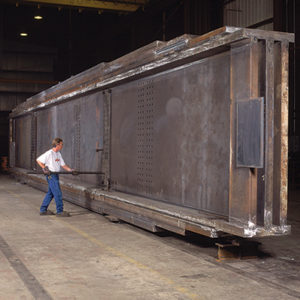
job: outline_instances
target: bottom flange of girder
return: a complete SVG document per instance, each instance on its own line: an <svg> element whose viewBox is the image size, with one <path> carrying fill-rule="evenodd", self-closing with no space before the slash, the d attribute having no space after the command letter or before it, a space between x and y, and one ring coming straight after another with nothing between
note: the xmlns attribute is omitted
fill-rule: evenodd
<svg viewBox="0 0 300 300"><path fill-rule="evenodd" d="M213 238L223 237L224 233L234 235L243 238L247 238L277 235L285 235L290 233L290 226L280 226L262 227L248 222L248 224L232 220L228 220L228 217L205 212L160 201L116 191L107 191L100 188L102 187L92 187L86 183L75 181L65 180L64 178L60 180L64 198L73 203L96 212L114 216L124 221L151 231L156 232L163 230L168 230L183 235L187 232L193 232ZM18 179L40 190L47 191L47 184L44 176L35 174L31 175L25 173L28 170L14 168L11 173Z"/></svg>

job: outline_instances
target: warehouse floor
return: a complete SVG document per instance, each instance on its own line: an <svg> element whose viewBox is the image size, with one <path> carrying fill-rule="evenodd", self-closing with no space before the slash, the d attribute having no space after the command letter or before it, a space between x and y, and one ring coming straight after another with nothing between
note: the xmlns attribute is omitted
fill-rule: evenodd
<svg viewBox="0 0 300 300"><path fill-rule="evenodd" d="M259 258L217 262L215 241L201 236L183 237L170 233L159 235L154 234L125 223L113 223L104 217L65 201L65 209L72 214L72 218L58 218L54 216L39 216L39 209L44 193L13 180L9 177L1 175L0 183L0 299L128 299L278 299L300 299L300 191L292 191L290 194L288 223L292 225L292 235L283 237L275 237L260 239L262 252ZM55 211L54 202L50 208Z"/></svg>

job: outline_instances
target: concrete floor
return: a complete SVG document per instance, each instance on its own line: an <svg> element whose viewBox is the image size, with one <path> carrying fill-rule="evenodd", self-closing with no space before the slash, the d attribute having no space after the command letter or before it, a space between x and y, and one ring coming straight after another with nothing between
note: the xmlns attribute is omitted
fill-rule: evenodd
<svg viewBox="0 0 300 300"><path fill-rule="evenodd" d="M173 234L156 235L125 223L113 223L100 215L66 202L64 208L72 214L72 218L58 218L54 216L39 216L39 209L44 193L10 179L8 176L0 176L0 299L123 299L169 299L300 299L300 193L294 192L290 193L289 214L289 222L292 226L292 235L285 237L273 237L258 240L262 243L263 256L255 259L219 262L215 259L217 251L213 240L199 236L183 237ZM55 211L54 202L50 208Z"/></svg>

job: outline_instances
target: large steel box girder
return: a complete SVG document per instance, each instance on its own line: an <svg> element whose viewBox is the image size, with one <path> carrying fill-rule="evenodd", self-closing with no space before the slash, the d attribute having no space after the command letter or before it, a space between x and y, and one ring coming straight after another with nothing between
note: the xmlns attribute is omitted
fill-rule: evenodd
<svg viewBox="0 0 300 300"><path fill-rule="evenodd" d="M163 228L183 234L188 230L216 237L220 231L246 237L289 233L290 228L287 224L287 166L288 44L293 41L293 34L225 27L201 37L184 35L167 43L155 42L108 64L101 64L67 80L29 99L11 113L10 162L14 174L43 189L45 182L37 175L27 175L26 170L35 168L35 157L47 149L52 138L58 135L64 139L66 146L63 151L65 161L76 168L105 173L102 175L80 175L78 179L62 178L65 198L99 212L115 214L120 218L153 231Z"/></svg>

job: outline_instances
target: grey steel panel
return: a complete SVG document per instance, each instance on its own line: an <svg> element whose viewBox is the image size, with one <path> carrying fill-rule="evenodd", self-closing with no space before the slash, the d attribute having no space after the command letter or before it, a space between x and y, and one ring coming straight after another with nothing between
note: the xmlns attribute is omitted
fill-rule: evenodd
<svg viewBox="0 0 300 300"><path fill-rule="evenodd" d="M15 123L16 129L16 139L18 142L16 145L15 149L15 153L16 157L15 164L18 167L26 168L30 169L31 165L31 138L30 140L31 132L31 116L23 116L25 117L18 118Z"/></svg>
<svg viewBox="0 0 300 300"><path fill-rule="evenodd" d="M102 176L102 180L103 188L107 189L107 191L110 187L111 181L111 92L110 90L108 91L103 91L103 140L102 145L103 143L103 148L98 148L97 151L102 153L101 154L101 170L104 174L104 176Z"/></svg>
<svg viewBox="0 0 300 300"><path fill-rule="evenodd" d="M51 142L56 137L61 137L64 141L64 147L61 151L66 164L78 170L87 170L92 172L101 171L101 158L102 152L97 152L96 149L103 148L103 97L100 92L61 104L60 106L55 106L49 109L37 112L38 150L38 155L51 148ZM97 175L80 175L72 179L81 180L95 184L101 184L101 178Z"/></svg>
<svg viewBox="0 0 300 300"><path fill-rule="evenodd" d="M228 215L229 152L229 111L230 107L229 82L230 55L226 53L190 65L143 79L112 89L112 180L114 189L145 196L168 202L224 215Z"/></svg>
<svg viewBox="0 0 300 300"><path fill-rule="evenodd" d="M76 168L76 165L80 159L80 150L77 148L81 146L80 145L80 99L76 99L71 102L67 102L57 107L56 116L57 114L57 132L56 136L58 136L63 139L64 143L64 147L61 152L65 163L71 167Z"/></svg>
<svg viewBox="0 0 300 300"><path fill-rule="evenodd" d="M31 116L31 169L36 169L37 167L36 159L37 157L37 148L36 150L37 142L37 122L36 113L32 113Z"/></svg>
<svg viewBox="0 0 300 300"><path fill-rule="evenodd" d="M263 149L264 113L263 98L259 98L257 99L252 99L244 101L237 101L237 106L237 158L236 156L237 167L262 168L263 166Z"/></svg>
<svg viewBox="0 0 300 300"><path fill-rule="evenodd" d="M94 172L101 172L101 167L102 151L97 151L97 149L102 149L103 147L103 96L102 92L98 92L91 95L87 96L81 98L80 119L80 167L77 169L84 170ZM80 180L92 183L97 185L101 185L101 176L97 175L80 175L79 178Z"/></svg>
<svg viewBox="0 0 300 300"><path fill-rule="evenodd" d="M57 108L56 107L52 107L47 109L39 111L38 111L36 116L37 118L36 123L37 121L37 148L36 146L37 156L38 156L42 154L46 151L51 148L51 145L53 138L57 136L57 121L56 112Z"/></svg>
<svg viewBox="0 0 300 300"><path fill-rule="evenodd" d="M15 167L16 155L15 147L16 141L16 131L15 124L16 120L14 119L10 119L9 122L9 165L11 168Z"/></svg>

